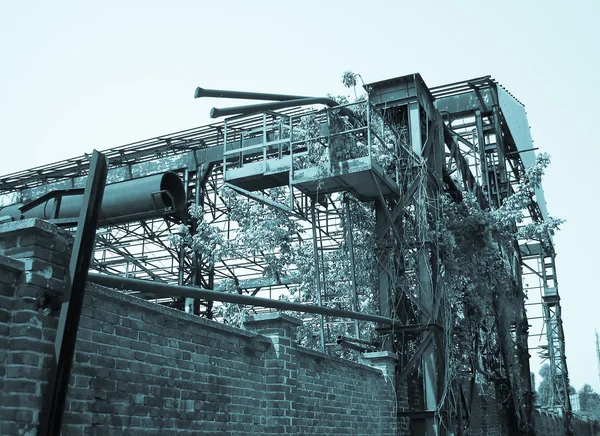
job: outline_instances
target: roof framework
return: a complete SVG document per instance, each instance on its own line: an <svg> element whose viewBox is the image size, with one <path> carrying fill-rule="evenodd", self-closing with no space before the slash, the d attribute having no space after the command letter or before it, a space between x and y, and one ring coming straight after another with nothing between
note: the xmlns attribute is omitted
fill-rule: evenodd
<svg viewBox="0 0 600 436"><path fill-rule="evenodd" d="M411 417L426 427L436 428L441 415L436 415L441 362L434 349L441 340L432 325L438 325L434 303L443 291L435 284L435 268L428 264L432 249L419 241L426 240L427 213L434 209L443 190L455 196L468 189L476 193L482 204L497 208L523 178L533 152L511 126L514 107L501 102L511 98L517 106L523 106L489 76L428 89L418 74L367 85L369 99L349 109L367 112L365 125L335 124L340 117L333 109L317 111L295 108L227 119L220 122L109 149L103 152L109 159L109 184L172 170L180 176L186 188L188 203L202 207L205 220L228 238L234 238L237 228L221 192L225 183L268 207L278 207L299 223L301 229L294 243L314 246L316 264L322 265L318 281L319 305L335 307L335 301L328 301L328 287L341 287L356 293L356 281L326 283L327 252L343 248L350 264L358 247L348 251L350 232L346 231L350 208L370 204L378 231L378 279L379 314L388 317L404 316L408 324L425 326L409 332L380 329L383 339L402 336L402 342L390 339L403 356L401 377L407 377L412 366L420 360L419 378L424 387L425 403ZM274 298L296 283L293 274L283 277L265 277L268 264L262 255L221 260L213 265L174 246L168 240L182 222L162 218L124 223L99 229L92 267L99 272L165 283L224 290L233 278L239 293ZM530 241L519 241L525 285L529 285L528 319L540 319L538 341L529 341L552 366L554 403L570 415L568 380L553 248ZM89 168L88 155L0 177L0 206L29 201L53 190L82 187ZM294 128L299 132L302 118L310 113L326 128L319 139L332 151L337 142L366 145L358 155L344 158L356 166L337 171L331 162L327 174L310 174L310 168L294 168L294 160L307 151L306 139L294 136ZM306 321L320 325L322 350L334 345L339 323L350 335L358 330L356 322L320 315L307 315ZM395 135L397 161L387 170L371 158L372 148L385 145L383 130L388 129ZM398 251L413 259L414 268L403 271L402 280L390 279L399 275L396 267L380 260ZM394 231L398 210L411 210L417 219L411 230ZM547 216L543 194L530 204L528 219L538 222ZM187 300L137 292L143 297L184 310ZM192 311L205 317L213 317L213 302L195 299ZM275 205L268 195L274 187L283 188ZM528 335L515 325L513 335Z"/></svg>

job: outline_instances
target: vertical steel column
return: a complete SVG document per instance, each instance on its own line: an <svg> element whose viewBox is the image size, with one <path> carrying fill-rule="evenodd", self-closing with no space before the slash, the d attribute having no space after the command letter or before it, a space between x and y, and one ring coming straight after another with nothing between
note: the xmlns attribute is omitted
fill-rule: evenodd
<svg viewBox="0 0 600 436"><path fill-rule="evenodd" d="M359 312L358 303L357 289L356 278L356 271L355 262L353 241L352 222L350 214L350 204L349 199L347 196L344 200L347 224L347 229L348 245L351 268L351 273L353 297L353 309L355 312ZM355 328L355 337L358 338L360 337L359 328L359 320L354 320Z"/></svg>
<svg viewBox="0 0 600 436"><path fill-rule="evenodd" d="M502 129L500 117L500 110L498 106L494 104L492 112L494 127L496 145L498 157L498 164L499 170L498 172L500 184L503 186L507 183L507 179L506 160L505 153L504 142L502 134Z"/></svg>
<svg viewBox="0 0 600 436"><path fill-rule="evenodd" d="M178 261L178 284L182 286L185 282L185 253L183 248L179 246ZM189 198L189 173L190 173L188 169L186 169L184 175L184 183L186 195L186 198ZM182 223L187 225L187 219ZM187 308L187 301L186 306Z"/></svg>
<svg viewBox="0 0 600 436"><path fill-rule="evenodd" d="M542 262L543 294L542 301L546 326L549 360L552 388L552 403L562 408L564 415L565 435L572 435L571 424L572 413L568 388L569 387L568 372L566 362L564 333L562 323L560 299L556 274L555 256L553 250L542 247Z"/></svg>
<svg viewBox="0 0 600 436"><path fill-rule="evenodd" d="M599 373L598 374L600 380L600 342L597 330L595 330L596 346L597 361L598 369Z"/></svg>
<svg viewBox="0 0 600 436"><path fill-rule="evenodd" d="M318 306L322 306L321 284L319 266L319 260L317 239L316 224L315 202L314 199L311 203L312 236L313 241L314 259L315 267L314 269L315 283L317 287L317 302ZM320 329L320 333L321 351L325 352L324 326L323 315L319 315Z"/></svg>
<svg viewBox="0 0 600 436"><path fill-rule="evenodd" d="M294 166L293 143L294 145L293 136L293 118L291 115L289 118L289 127L290 131L289 136L289 144L290 164L289 177L289 181L290 201L289 206L291 210L294 210L294 193L293 189L294 175Z"/></svg>
<svg viewBox="0 0 600 436"><path fill-rule="evenodd" d="M370 126L371 122L371 114L370 103L367 99L366 105L367 125L367 137L368 155L370 159L372 156L372 145L371 130Z"/></svg>
<svg viewBox="0 0 600 436"><path fill-rule="evenodd" d="M41 412L39 430L40 436L59 436L61 432L63 414L65 405L83 301L88 271L93 254L98 217L103 196L108 169L107 161L104 155L94 150L92 157L83 200L83 208L77 224L77 229L70 261L68 278L69 282L65 288L56 337L54 357L51 362L50 378L44 394L44 404Z"/></svg>
<svg viewBox="0 0 600 436"><path fill-rule="evenodd" d="M376 228L377 230L377 238L378 278L379 304L379 315L387 317L391 317L391 302L390 279L388 270L389 253L387 245L390 228L387 217L386 205L379 200L375 201ZM391 351L391 344L388 344L390 349L386 351Z"/></svg>
<svg viewBox="0 0 600 436"><path fill-rule="evenodd" d="M267 120L267 116L266 112L264 113L263 114L263 126L262 130L263 142L263 172L266 172L267 170L267 126L266 128ZM243 164L243 161L240 163Z"/></svg>
<svg viewBox="0 0 600 436"><path fill-rule="evenodd" d="M223 175L223 182L227 181L226 175L227 161L227 139L228 141L227 134L227 120L224 120L223 125L223 169L222 167ZM242 159L240 156L240 164L241 166ZM242 146L242 140L240 140L240 146ZM241 157L241 152L240 155Z"/></svg>
<svg viewBox="0 0 600 436"><path fill-rule="evenodd" d="M433 312L434 289L433 285L431 264L429 260L428 249L426 245L429 238L427 215L427 205L426 194L415 200L415 211L418 228L418 237L422 244L416 253L419 284L419 298L423 305ZM423 386L424 400L426 411L437 411L437 377L436 353L434 342L432 341L426 347L422 356ZM423 155L424 149L421 137L420 107L418 101L410 104L409 121L409 126L411 133L411 145L414 152L426 161L432 157ZM435 417L425 417L426 434L430 436L439 434L438 426ZM432 321L422 312L420 321L425 324ZM425 341L426 330L422 335L422 341ZM425 183L429 183L429 179L425 178Z"/></svg>
<svg viewBox="0 0 600 436"><path fill-rule="evenodd" d="M479 153L481 169L482 177L482 188L485 188L487 196L488 202L492 205L491 198L491 189L488 176L488 168L485 147L485 137L483 131L483 124L481 112L480 110L475 110L476 127L477 133Z"/></svg>
<svg viewBox="0 0 600 436"><path fill-rule="evenodd" d="M409 104L409 129L410 141L413 152L419 156L423 155L422 154L422 145L420 123L420 107L418 101L411 101Z"/></svg>
<svg viewBox="0 0 600 436"><path fill-rule="evenodd" d="M211 172L214 168L213 163L203 161L196 164L195 183L195 189L194 204L200 207L204 216L205 211L206 184ZM192 284L209 289L213 289L214 285L214 266L207 265L207 278L202 267L202 262L197 253L192 253L192 260L193 267ZM212 311L213 301L208 300L204 303L206 308L205 315L207 319L213 319ZM200 300L194 301L194 312L199 315L201 314L200 309ZM194 235L196 232L197 222L192 220L192 226L191 230Z"/></svg>

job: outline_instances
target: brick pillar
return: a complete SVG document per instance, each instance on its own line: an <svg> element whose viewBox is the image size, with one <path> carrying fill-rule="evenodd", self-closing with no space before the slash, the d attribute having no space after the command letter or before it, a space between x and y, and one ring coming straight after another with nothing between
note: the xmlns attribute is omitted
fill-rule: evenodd
<svg viewBox="0 0 600 436"><path fill-rule="evenodd" d="M17 384L11 381L6 382L7 362L9 353L10 337L10 330L12 315L12 309L17 281L23 270L23 263L1 255L0 256L0 434L16 433L18 428L16 420L26 421L27 416L21 416L21 412L9 406L15 401L14 394Z"/></svg>
<svg viewBox="0 0 600 436"><path fill-rule="evenodd" d="M395 378L395 369L396 363L399 359L397 355L391 352L387 351L382 351L380 352L371 352L363 353L360 359L361 363L381 370L383 374L387 377Z"/></svg>
<svg viewBox="0 0 600 436"><path fill-rule="evenodd" d="M397 410L406 410L408 404L406 400L406 390L396 390L396 367L399 357L394 353L387 351L371 352L363 353L359 359L361 363L380 370L389 388L393 391L396 398L396 404L392 406L387 402L380 401L375 404L379 410L381 415L389 421L389 425L398 428L398 434L409 434L409 426L410 420L407 418L399 418L397 414Z"/></svg>
<svg viewBox="0 0 600 436"><path fill-rule="evenodd" d="M268 337L273 345L273 353L265 354L265 364L267 371L266 381L267 399L267 424L268 432L275 434L297 434L299 430L296 403L298 376L295 346L296 328L302 324L301 320L284 314L276 313L267 313L245 317L244 325L246 329L254 331Z"/></svg>
<svg viewBox="0 0 600 436"><path fill-rule="evenodd" d="M0 225L0 255L4 259L11 258L13 272L17 270L13 283L2 287L0 302L0 343L0 348L5 352L0 354L4 369L0 369L2 399L0 410L0 434L15 435L33 434L37 428L44 390L48 376L48 361L52 355L58 318L52 315L48 304L52 299L56 305L65 285L64 281L69 259L71 236L53 225L38 219L29 219ZM0 281L7 279L6 268L2 268Z"/></svg>

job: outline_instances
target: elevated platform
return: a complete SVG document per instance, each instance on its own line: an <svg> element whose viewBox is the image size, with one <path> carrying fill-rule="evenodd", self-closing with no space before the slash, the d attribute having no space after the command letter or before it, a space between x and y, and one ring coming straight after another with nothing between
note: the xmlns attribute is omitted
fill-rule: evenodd
<svg viewBox="0 0 600 436"><path fill-rule="evenodd" d="M384 172L383 168L368 156L336 162L331 164L294 170L291 157L287 156L280 159L269 159L245 164L241 167L226 170L224 181L249 191L256 191L279 186L293 186L307 195L314 197L335 192L348 191L361 201L372 201L378 199L380 195L384 197L399 195L399 189L395 181Z"/></svg>
<svg viewBox="0 0 600 436"><path fill-rule="evenodd" d="M224 175L224 181L236 186L238 186L248 191L256 191L281 186L286 186L290 184L290 174L292 167L291 155L288 155L281 158L275 158L246 163L240 167L227 169Z"/></svg>
<svg viewBox="0 0 600 436"><path fill-rule="evenodd" d="M292 185L308 195L328 194L333 192L348 191L361 201L370 201L378 199L380 194L384 197L399 195L399 189L395 181L385 173L382 167L369 157L362 157L338 162L328 166L308 168L294 171L292 181Z"/></svg>

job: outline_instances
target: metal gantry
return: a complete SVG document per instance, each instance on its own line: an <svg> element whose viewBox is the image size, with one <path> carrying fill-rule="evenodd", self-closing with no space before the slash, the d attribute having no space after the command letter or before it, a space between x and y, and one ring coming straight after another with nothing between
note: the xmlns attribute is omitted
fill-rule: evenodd
<svg viewBox="0 0 600 436"><path fill-rule="evenodd" d="M499 207L507 196L513 193L517 185L525 176L526 170L535 164L535 154L523 105L488 75L477 79L431 88L436 100L436 106L446 117L446 123L452 135L457 139L462 154L471 167L489 205L493 208ZM528 240L519 241L519 255L523 271L522 282L528 298L527 315L523 317L520 328L515 326L517 341L524 348L520 351L523 364L523 380L527 380L525 370L530 370L527 355L527 344L529 336L529 348L541 351L540 356L550 364L552 392L552 405L565 414L565 432L569 435L571 411L568 389L568 373L566 364L564 335L563 331L553 242L549 237L550 243ZM541 222L548 218L543 191L540 185L536 190L526 213L525 222ZM541 328L539 336L527 334L529 321Z"/></svg>
<svg viewBox="0 0 600 436"><path fill-rule="evenodd" d="M200 208L204 221L228 240L234 240L239 229L221 192L225 186L263 208L278 210L299 225L292 244L312 250L312 292L298 296L297 303L323 307L306 313L304 321L320 331L313 344L326 352L354 338L354 350L375 344L379 349L397 353L401 359L397 377L399 386L409 385L409 409L398 412L400 417L410 417L411 431L421 434L443 434L451 415L447 409L445 351L443 267L432 233L440 212L441 197L447 192L458 202L465 191L473 192L483 208L497 208L515 189L535 159L523 106L489 76L429 89L417 74L366 85L367 99L344 105L298 96L259 94L264 100L280 100L275 104L219 110L215 114L233 114L225 121L107 150L109 161L108 184L168 173L176 174L184 186L186 205ZM183 225L193 234L198 224L187 216L167 209L104 224L98 231L92 268L99 272L123 276L135 295L211 318L216 310L209 293L196 298L191 288L222 291L234 285L237 295L276 299L291 287L302 289L292 264L285 275L272 275L264 253L247 253L241 256L211 261L170 242ZM569 418L568 381L553 249L536 241L520 241L514 255L522 263L525 283L529 283L529 273L539 279L540 304L531 306L511 328L516 346L514 351L520 364L519 378L508 382L529 384L528 318L544 320L547 356L552 369L554 401ZM53 191L82 188L89 168L88 156L24 171L0 178L0 217L5 206L29 203ZM364 312L360 305L367 293L374 296L372 309L382 318L345 320L342 311ZM527 212L531 222L548 218L542 191L538 188ZM198 89L195 97L218 96L260 98L251 94ZM360 216L372 223L373 241L357 240ZM372 271L362 271L356 266L364 252L374 252ZM360 336L362 323L374 322L380 340ZM321 110L284 107L291 105L324 103L331 107ZM531 409L513 411L521 419L531 424ZM185 293L164 294L171 285L187 286ZM158 287L135 286L137 279L152 280ZM334 267L340 262L346 265L343 278ZM349 295L346 303L340 302L339 294ZM319 150L315 160L310 151Z"/></svg>

